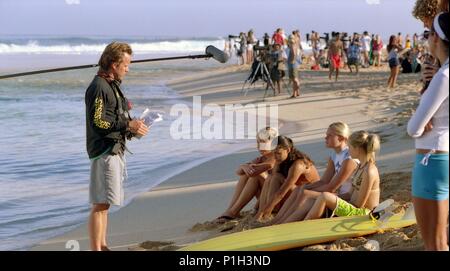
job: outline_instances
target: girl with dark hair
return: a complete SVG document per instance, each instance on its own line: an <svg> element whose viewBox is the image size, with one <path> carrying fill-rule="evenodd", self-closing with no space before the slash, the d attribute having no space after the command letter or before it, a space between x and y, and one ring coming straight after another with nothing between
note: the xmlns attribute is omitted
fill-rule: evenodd
<svg viewBox="0 0 450 271"><path fill-rule="evenodd" d="M292 191L294 189L298 186L314 182L320 179L320 177L312 160L304 153L299 151L295 148L291 139L284 136L279 136L272 142L277 144L274 151L275 161L275 165L270 175L264 185L261 194L259 204L259 209L256 215L256 220L265 220L269 218L274 210L278 211L281 206Z"/></svg>
<svg viewBox="0 0 450 271"><path fill-rule="evenodd" d="M358 159L354 159L350 156L348 142L350 131L348 125L342 122L331 123L326 131L325 142L325 147L332 149L328 161L327 166L320 180L311 184L307 184L296 188L290 195L270 224L279 224L297 221L303 219L314 203L316 197L322 192L330 192L335 193L340 197L344 199L350 199L352 187L350 177L357 167L359 163Z"/></svg>
<svg viewBox="0 0 450 271"><path fill-rule="evenodd" d="M388 80L388 87L390 88L394 88L396 83L399 72L400 64L399 57L399 53L402 49L397 37L395 35L391 35L389 40L389 44L387 45L388 59L390 70L390 76Z"/></svg>

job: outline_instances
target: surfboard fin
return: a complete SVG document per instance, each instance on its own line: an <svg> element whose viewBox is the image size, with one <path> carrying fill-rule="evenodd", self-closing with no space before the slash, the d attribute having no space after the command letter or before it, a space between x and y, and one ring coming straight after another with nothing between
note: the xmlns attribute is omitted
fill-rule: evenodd
<svg viewBox="0 0 450 271"><path fill-rule="evenodd" d="M414 207L412 203L407 203L405 213L402 219L405 220L416 220L414 209Z"/></svg>
<svg viewBox="0 0 450 271"><path fill-rule="evenodd" d="M381 203L371 211L369 215L373 221L379 221L383 216L383 219L389 219L384 216L384 215L392 212L394 208L393 203L394 205L394 201L393 199L390 199L386 200Z"/></svg>
<svg viewBox="0 0 450 271"><path fill-rule="evenodd" d="M391 206L394 202L394 200L392 199L388 199L386 200L381 203L376 207L374 209L372 212L377 213L375 212L379 212L386 209L387 207Z"/></svg>
<svg viewBox="0 0 450 271"><path fill-rule="evenodd" d="M391 217L395 215L396 214L390 211L386 211L388 212L384 212L376 222L378 227L381 228L385 227L384 226L388 221Z"/></svg>

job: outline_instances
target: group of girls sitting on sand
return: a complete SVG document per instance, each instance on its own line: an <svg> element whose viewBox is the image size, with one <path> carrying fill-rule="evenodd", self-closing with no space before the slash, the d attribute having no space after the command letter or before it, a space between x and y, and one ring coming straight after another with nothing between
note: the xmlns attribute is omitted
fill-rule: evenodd
<svg viewBox="0 0 450 271"><path fill-rule="evenodd" d="M257 200L253 212L256 220L271 225L318 218L337 216L343 216L366 215L379 204L380 194L380 183L378 170L375 163L375 154L380 148L379 136L363 131L358 131L351 134L348 125L342 122L331 123L326 132L325 145L331 150L326 169L320 177L313 161L309 156L296 148L290 138L278 134L275 129L268 127L258 132L257 137L257 146L261 155L252 161L239 166L236 172L239 178L233 197L228 207L223 214L213 221L219 224L240 217L240 212L255 196Z"/></svg>

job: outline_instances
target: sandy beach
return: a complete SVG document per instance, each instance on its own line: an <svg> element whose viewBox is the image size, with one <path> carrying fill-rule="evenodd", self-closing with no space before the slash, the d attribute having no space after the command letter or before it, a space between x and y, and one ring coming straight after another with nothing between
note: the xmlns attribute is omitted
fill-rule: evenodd
<svg viewBox="0 0 450 271"><path fill-rule="evenodd" d="M349 73L348 69L343 69L338 82L333 83L328 80L328 70L312 71L303 66L300 70L300 98L290 99L284 88L280 96L263 98L264 90L260 81L244 97L241 91L242 85L249 73L249 66L230 66L198 72L169 81L167 85L188 100L195 96L201 95L203 103L215 103L220 105L257 103L278 104L278 115L282 126L279 133L292 138L299 149L309 154L315 162L320 174L324 171L329 153L324 144L324 135L329 124L336 121L346 122L353 131L366 130L377 133L382 139L381 151L376 159L381 179L381 201L390 198L394 199L399 208L411 201L410 190L410 175L414 154L414 142L406 133L406 124L418 102L421 85L418 74L400 74L397 87L392 90L387 89L388 68L384 62L384 67L361 69L359 76ZM110 246L113 250L174 250L188 244L216 236L252 228L249 211L252 206L251 202L244 210L242 218L220 226L215 226L208 223L222 213L231 198L237 179L234 173L238 165L257 156L256 149L246 149L235 153L214 159L176 175L166 182L176 182L182 180L196 180L200 185L161 189L157 188L137 196L133 201L110 216L108 237ZM299 248L305 250L365 250L364 245L369 240L379 240L381 250L421 250L423 246L417 226L410 227L358 238L341 240L331 243ZM84 223L71 232L51 239L34 246L31 250L70 250L67 241L76 239L82 251L89 248L87 227Z"/></svg>

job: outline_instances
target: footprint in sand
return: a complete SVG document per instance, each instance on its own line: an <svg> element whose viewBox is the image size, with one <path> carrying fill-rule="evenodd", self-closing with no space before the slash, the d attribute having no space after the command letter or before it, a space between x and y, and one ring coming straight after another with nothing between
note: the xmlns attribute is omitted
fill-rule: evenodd
<svg viewBox="0 0 450 271"><path fill-rule="evenodd" d="M191 232L207 231L216 229L221 225L213 222L207 221L208 222L201 223L197 223L188 230Z"/></svg>
<svg viewBox="0 0 450 271"><path fill-rule="evenodd" d="M220 226L219 229L220 232L224 232L229 231L235 228L239 223L237 220L233 220L229 221Z"/></svg>
<svg viewBox="0 0 450 271"><path fill-rule="evenodd" d="M158 251L162 251L177 250L179 247L175 245L174 246L174 242L156 241L147 241L140 243L137 247L133 248L130 248L130 250L145 250Z"/></svg>

